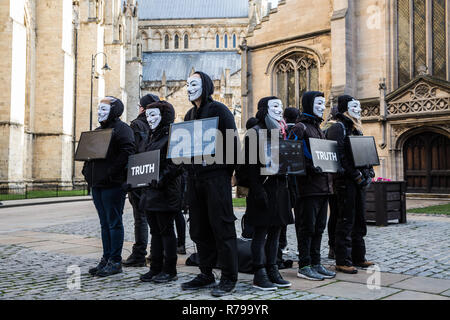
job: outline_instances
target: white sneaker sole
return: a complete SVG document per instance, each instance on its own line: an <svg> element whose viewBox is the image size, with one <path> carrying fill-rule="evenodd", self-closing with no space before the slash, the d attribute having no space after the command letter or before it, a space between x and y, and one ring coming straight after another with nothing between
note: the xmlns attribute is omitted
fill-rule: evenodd
<svg viewBox="0 0 450 320"><path fill-rule="evenodd" d="M321 279L320 279L309 277L300 273L297 273L297 277L309 280L316 281L323 281L324 279L325 278Z"/></svg>
<svg viewBox="0 0 450 320"><path fill-rule="evenodd" d="M288 284L274 284L275 286L279 288L284 288L289 287L293 284L290 283Z"/></svg>
<svg viewBox="0 0 450 320"><path fill-rule="evenodd" d="M264 291L273 291L277 290L277 287L265 288L254 285L253 286L254 288Z"/></svg>

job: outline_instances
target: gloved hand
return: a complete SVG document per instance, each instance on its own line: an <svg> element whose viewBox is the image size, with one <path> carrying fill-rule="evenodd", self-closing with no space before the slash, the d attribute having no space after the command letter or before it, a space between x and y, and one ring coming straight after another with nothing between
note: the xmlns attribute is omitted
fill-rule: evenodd
<svg viewBox="0 0 450 320"><path fill-rule="evenodd" d="M158 181L154 179L152 180L151 181L149 186L152 188L157 189L158 189Z"/></svg>
<svg viewBox="0 0 450 320"><path fill-rule="evenodd" d="M362 189L366 188L369 184L370 184L371 180L370 178L366 178L361 175L362 176L358 179L355 179L356 182L358 186Z"/></svg>
<svg viewBox="0 0 450 320"><path fill-rule="evenodd" d="M316 167L313 166L312 169L315 174L323 174L323 171L320 166Z"/></svg>
<svg viewBox="0 0 450 320"><path fill-rule="evenodd" d="M370 168L369 171L369 176L370 178L374 178L375 176L375 172L373 168Z"/></svg>

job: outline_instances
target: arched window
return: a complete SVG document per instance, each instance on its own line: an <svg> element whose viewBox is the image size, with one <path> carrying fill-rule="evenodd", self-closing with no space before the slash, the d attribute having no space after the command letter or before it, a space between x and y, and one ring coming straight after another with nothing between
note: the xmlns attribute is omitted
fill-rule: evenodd
<svg viewBox="0 0 450 320"><path fill-rule="evenodd" d="M273 77L276 82L276 95L282 100L284 107L295 107L299 108L301 105L301 98L304 92L319 89L319 75L316 60L312 57L303 53L292 53L281 60L275 65Z"/></svg>
<svg viewBox="0 0 450 320"><path fill-rule="evenodd" d="M176 34L174 38L174 48L177 49L179 48L179 36Z"/></svg>
<svg viewBox="0 0 450 320"><path fill-rule="evenodd" d="M419 74L427 72L439 78L447 79L447 68L448 64L446 51L448 46L446 36L447 32L446 7L446 0L429 0L430 6L427 5L429 2L421 0L397 0L396 15L397 13L397 78L398 86L403 85ZM427 34L431 34L431 39L427 40Z"/></svg>
<svg viewBox="0 0 450 320"><path fill-rule="evenodd" d="M233 48L236 48L236 42L237 42L236 38L236 34L233 34L233 41L232 39L233 43Z"/></svg>
<svg viewBox="0 0 450 320"><path fill-rule="evenodd" d="M224 36L224 48L228 48L228 37L226 33Z"/></svg>
<svg viewBox="0 0 450 320"><path fill-rule="evenodd" d="M185 34L184 37L184 49L188 49L189 45L189 39L187 34Z"/></svg>
<svg viewBox="0 0 450 320"><path fill-rule="evenodd" d="M164 37L164 47L165 49L169 49L169 35L166 34Z"/></svg>
<svg viewBox="0 0 450 320"><path fill-rule="evenodd" d="M136 56L139 58L141 55L141 45L139 44L137 44L136 52Z"/></svg>
<svg viewBox="0 0 450 320"><path fill-rule="evenodd" d="M220 43L220 39L218 33L216 36L216 48L219 48Z"/></svg>

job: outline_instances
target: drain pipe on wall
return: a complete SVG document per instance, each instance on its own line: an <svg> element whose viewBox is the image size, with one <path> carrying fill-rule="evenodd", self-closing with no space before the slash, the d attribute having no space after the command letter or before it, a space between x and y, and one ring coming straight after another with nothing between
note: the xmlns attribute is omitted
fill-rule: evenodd
<svg viewBox="0 0 450 320"><path fill-rule="evenodd" d="M78 60L78 30L79 26L78 23L74 23L74 61L75 59L74 68L74 86L73 109L73 125L72 148L72 186L76 185L75 184L75 161L76 141L76 124L77 116L76 118L77 110L77 82Z"/></svg>
<svg viewBox="0 0 450 320"><path fill-rule="evenodd" d="M380 80L379 86L380 96L380 116L379 121L381 122L382 128L382 139L381 143L378 144L381 149L384 149L387 145L386 138L387 132L386 125L387 106L385 98L386 96L386 89L385 78L381 79Z"/></svg>

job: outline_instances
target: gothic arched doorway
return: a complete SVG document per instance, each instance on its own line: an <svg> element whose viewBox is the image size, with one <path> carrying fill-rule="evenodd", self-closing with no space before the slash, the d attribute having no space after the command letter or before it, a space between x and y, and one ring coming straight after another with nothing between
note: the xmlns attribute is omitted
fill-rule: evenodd
<svg viewBox="0 0 450 320"><path fill-rule="evenodd" d="M450 139L442 134L431 132L421 132L407 139L403 147L404 167L404 176L407 183L407 192L418 193L450 193Z"/></svg>

